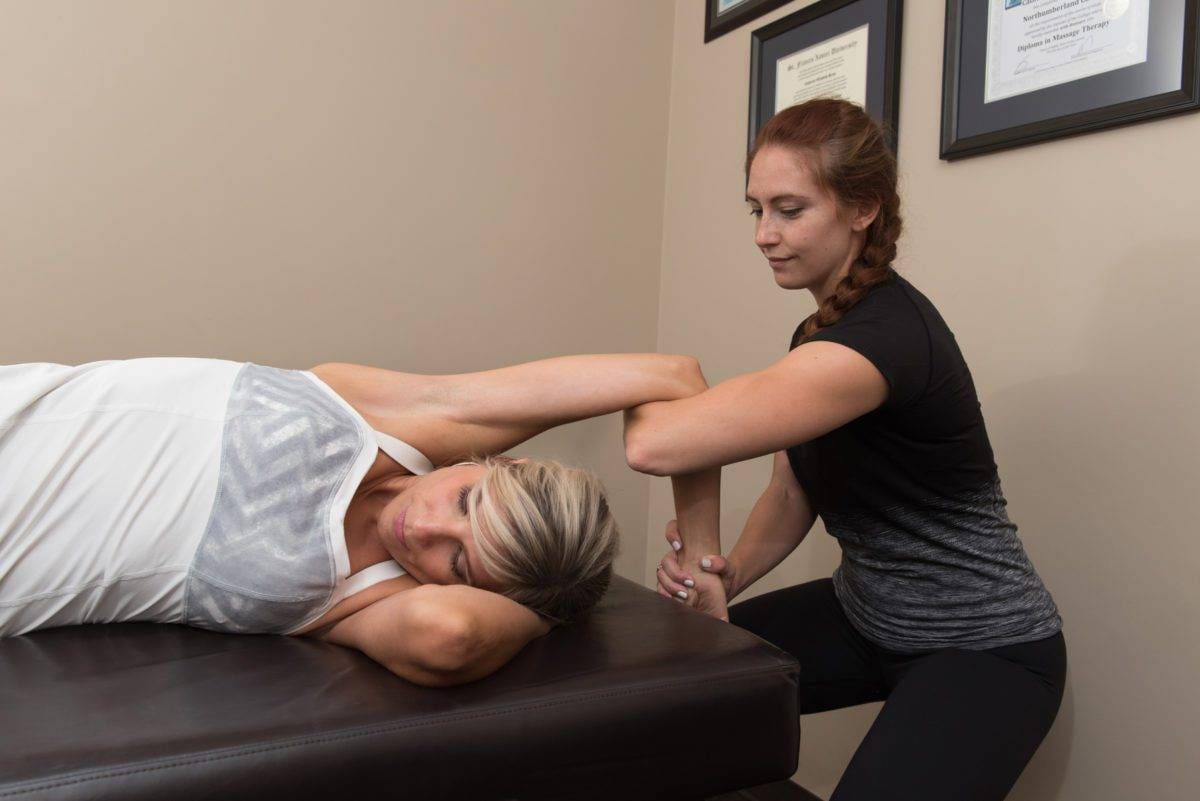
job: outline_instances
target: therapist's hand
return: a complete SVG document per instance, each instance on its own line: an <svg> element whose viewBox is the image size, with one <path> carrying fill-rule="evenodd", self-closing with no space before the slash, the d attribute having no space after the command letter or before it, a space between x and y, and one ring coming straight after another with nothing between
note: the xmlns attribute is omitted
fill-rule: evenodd
<svg viewBox="0 0 1200 801"><path fill-rule="evenodd" d="M717 555L703 557L710 563L710 568L702 568L700 556L685 568L678 560L677 553L683 546L675 520L668 522L666 537L672 548L661 560L656 571L659 593L665 597L670 597L707 614L727 622L729 618L727 606L728 585L720 570L713 568L719 565L723 570L728 568L728 561Z"/></svg>

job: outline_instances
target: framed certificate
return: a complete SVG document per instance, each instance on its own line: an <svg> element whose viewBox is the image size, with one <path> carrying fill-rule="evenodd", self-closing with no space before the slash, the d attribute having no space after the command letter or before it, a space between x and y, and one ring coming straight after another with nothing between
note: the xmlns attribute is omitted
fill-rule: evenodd
<svg viewBox="0 0 1200 801"><path fill-rule="evenodd" d="M902 0L823 0L752 32L748 148L752 146L760 128L777 112L815 97L840 97L860 105L877 121L882 124L894 151L897 143L898 102Z"/></svg>
<svg viewBox="0 0 1200 801"><path fill-rule="evenodd" d="M1200 73L1197 62L1198 0L947 0L940 157L950 160L1200 108Z"/></svg>
<svg viewBox="0 0 1200 801"><path fill-rule="evenodd" d="M706 8L704 43L706 43L727 33L785 4L792 0L705 0Z"/></svg>

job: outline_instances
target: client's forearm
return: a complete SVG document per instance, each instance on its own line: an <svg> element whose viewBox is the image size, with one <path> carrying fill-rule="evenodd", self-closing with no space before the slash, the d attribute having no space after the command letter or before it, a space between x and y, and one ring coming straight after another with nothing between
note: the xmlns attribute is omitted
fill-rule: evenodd
<svg viewBox="0 0 1200 801"><path fill-rule="evenodd" d="M556 357L483 372L439 378L447 392L474 422L496 425L524 423L541 428L619 411L647 403L690 397L706 387L695 359L685 356L652 353L648 354L597 354Z"/></svg>

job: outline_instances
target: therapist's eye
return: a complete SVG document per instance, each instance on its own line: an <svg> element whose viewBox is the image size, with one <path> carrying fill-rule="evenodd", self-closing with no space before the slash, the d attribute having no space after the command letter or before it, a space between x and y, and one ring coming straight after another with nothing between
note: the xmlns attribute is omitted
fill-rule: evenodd
<svg viewBox="0 0 1200 801"><path fill-rule="evenodd" d="M468 499L471 488L470 486L464 486L460 491L458 501L459 510L463 515L467 515L469 511Z"/></svg>
<svg viewBox="0 0 1200 801"><path fill-rule="evenodd" d="M797 207L795 208L780 209L780 213L785 217L789 219L793 219L801 214L804 209L803 207Z"/></svg>
<svg viewBox="0 0 1200 801"><path fill-rule="evenodd" d="M758 208L752 208L748 211L750 215L757 218L761 218L762 214L762 209Z"/></svg>

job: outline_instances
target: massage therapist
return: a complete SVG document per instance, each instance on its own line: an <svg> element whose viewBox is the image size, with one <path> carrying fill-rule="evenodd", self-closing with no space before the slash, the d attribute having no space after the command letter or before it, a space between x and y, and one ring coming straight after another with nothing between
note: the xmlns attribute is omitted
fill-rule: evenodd
<svg viewBox="0 0 1200 801"><path fill-rule="evenodd" d="M796 328L788 355L763 371L739 376L685 399L648 404L628 412L627 451L634 468L660 475L688 474L774 452L774 470L731 552L723 558L711 516L681 517L666 530L673 547L658 568L659 591L745 628L796 656L801 664L799 703L803 715L882 700L886 702L833 793L833 801L896 799L983 801L1005 797L1052 725L1064 690L1066 659L1061 617L1010 521L972 377L950 329L930 300L892 268L901 227L895 160L880 129L856 104L823 98L781 111L764 126L746 160L747 202L756 221L755 240L781 289L810 291L819 308ZM817 516L842 548L841 564L832 576L725 606L801 544Z"/></svg>

